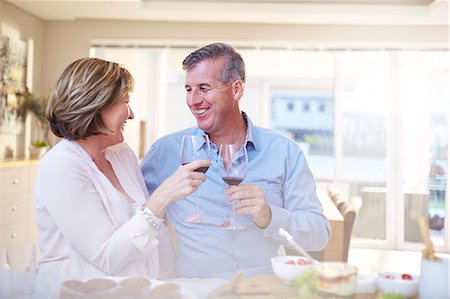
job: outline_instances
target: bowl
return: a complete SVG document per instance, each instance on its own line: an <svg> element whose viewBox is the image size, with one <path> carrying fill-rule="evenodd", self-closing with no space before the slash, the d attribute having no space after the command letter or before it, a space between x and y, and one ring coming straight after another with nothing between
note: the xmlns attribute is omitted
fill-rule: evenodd
<svg viewBox="0 0 450 299"><path fill-rule="evenodd" d="M375 293L376 289L375 283L376 279L376 275L374 273L370 274L366 273L358 273L357 278L357 284L356 293L360 293L364 294Z"/></svg>
<svg viewBox="0 0 450 299"><path fill-rule="evenodd" d="M416 296L418 294L419 280L419 276L406 273L390 272L382 272L377 274L376 283L377 287L381 292L386 293L398 293L407 298Z"/></svg>
<svg viewBox="0 0 450 299"><path fill-rule="evenodd" d="M312 262L305 258L301 256L295 256L289 255L287 256L278 256L271 259L272 268L275 275L284 282L289 285L293 282L292 281L303 273L315 266Z"/></svg>

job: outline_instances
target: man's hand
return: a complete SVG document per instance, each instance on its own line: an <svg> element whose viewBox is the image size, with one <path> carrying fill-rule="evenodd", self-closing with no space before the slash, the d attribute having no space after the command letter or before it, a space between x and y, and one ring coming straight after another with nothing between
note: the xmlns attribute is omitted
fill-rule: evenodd
<svg viewBox="0 0 450 299"><path fill-rule="evenodd" d="M231 186L225 190L225 193L228 197L228 201L238 200L235 206L237 215L248 215L252 216L255 223L260 229L265 229L269 224L271 220L271 210L265 198L265 194L258 185L250 185L242 184L244 185Z"/></svg>

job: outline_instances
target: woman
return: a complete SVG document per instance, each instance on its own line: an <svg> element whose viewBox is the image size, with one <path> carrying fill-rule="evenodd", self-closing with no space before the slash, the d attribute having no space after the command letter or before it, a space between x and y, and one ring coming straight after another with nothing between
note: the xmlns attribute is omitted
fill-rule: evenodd
<svg viewBox="0 0 450 299"><path fill-rule="evenodd" d="M202 166L210 166L210 161L196 161L180 167L149 197L136 157L127 144L123 143L123 129L126 121L135 117L129 105L129 93L133 87L133 78L127 70L115 63L93 58L83 58L72 63L63 72L50 96L46 114L53 133L63 139L44 156L39 167L35 189L35 216L39 231L41 257L38 273L55 274L61 277L144 276L149 278L168 277L173 273L175 254L163 219L167 206L172 202L193 193L205 179L205 174L193 171Z"/></svg>

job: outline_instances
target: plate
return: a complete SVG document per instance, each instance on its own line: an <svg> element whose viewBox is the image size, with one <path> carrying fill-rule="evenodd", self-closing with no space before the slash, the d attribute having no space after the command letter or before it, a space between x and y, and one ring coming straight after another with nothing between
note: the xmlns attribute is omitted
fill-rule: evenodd
<svg viewBox="0 0 450 299"><path fill-rule="evenodd" d="M110 298L121 297L130 298L146 296L156 299L165 299L169 297L175 299L185 299L183 298L195 299L199 298L194 294L184 288L179 284L172 282L166 282L158 280L151 280L139 277L106 277L86 280L66 280L61 285L60 298Z"/></svg>

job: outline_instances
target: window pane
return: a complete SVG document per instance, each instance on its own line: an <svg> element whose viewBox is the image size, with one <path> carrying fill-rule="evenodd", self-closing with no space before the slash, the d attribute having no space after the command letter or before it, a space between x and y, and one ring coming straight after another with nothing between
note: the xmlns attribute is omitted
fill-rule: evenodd
<svg viewBox="0 0 450 299"><path fill-rule="evenodd" d="M336 96L338 100L337 114L339 127L336 137L339 144L336 154L339 164L337 175L338 182L345 182L349 185L348 189L350 201L359 209L357 215L352 235L357 238L377 240L387 240L386 220L387 208L386 204L387 192L386 186L387 178L387 120L390 95L389 77L390 77L389 55L384 52L351 52L337 54L337 77Z"/></svg>
<svg viewBox="0 0 450 299"><path fill-rule="evenodd" d="M403 52L400 57L400 95L402 111L402 135L404 139L403 156L404 188L405 210L405 242L422 242L422 238L418 224L418 218L425 217L429 222L430 232L435 246L444 246L444 234L446 181L448 172L448 133L449 117L448 102L450 97L449 84L448 52Z"/></svg>
<svg viewBox="0 0 450 299"><path fill-rule="evenodd" d="M293 138L300 146L304 152L312 172L317 179L326 180L334 180L334 138L333 127L334 109L333 96L334 54L329 52L287 51L282 52L278 51L269 56L271 52L267 51L264 56L264 65L257 61L257 66L266 65L267 69L267 77L262 81L268 84L270 107L269 127ZM277 64L270 65L271 61ZM250 57L250 67L252 61Z"/></svg>

